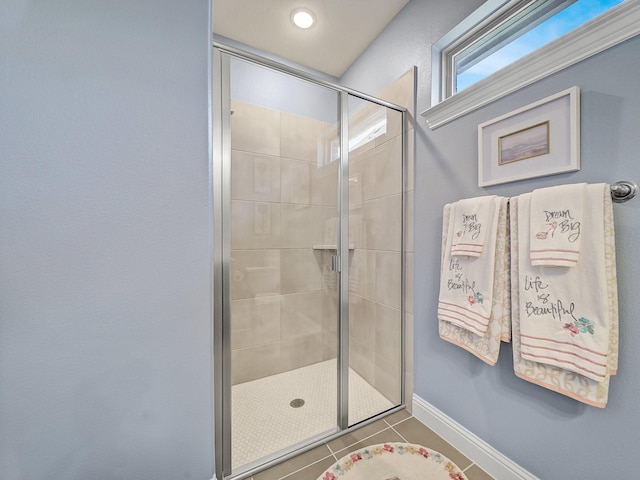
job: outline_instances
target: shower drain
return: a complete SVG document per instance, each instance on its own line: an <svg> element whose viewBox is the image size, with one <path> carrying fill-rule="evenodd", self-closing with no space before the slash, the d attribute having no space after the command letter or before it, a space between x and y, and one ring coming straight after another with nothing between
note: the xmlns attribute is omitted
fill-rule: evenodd
<svg viewBox="0 0 640 480"><path fill-rule="evenodd" d="M290 402L290 406L294 408L298 408L302 407L305 403L306 402L302 399L299 398L295 399Z"/></svg>

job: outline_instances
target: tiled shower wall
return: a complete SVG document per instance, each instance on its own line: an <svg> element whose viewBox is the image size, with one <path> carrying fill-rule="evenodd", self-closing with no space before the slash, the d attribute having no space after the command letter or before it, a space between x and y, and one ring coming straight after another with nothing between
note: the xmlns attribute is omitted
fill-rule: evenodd
<svg viewBox="0 0 640 480"><path fill-rule="evenodd" d="M332 251L312 248L318 245L335 245L337 220L337 165L328 161L329 147L336 134L335 125L241 102L233 101L232 106L232 280L232 383L236 384L327 360L336 356L337 292L337 276L330 269Z"/></svg>
<svg viewBox="0 0 640 480"><path fill-rule="evenodd" d="M402 197L403 193L401 117L398 112L387 110L387 132L351 153L349 174L350 198L350 224L355 243L350 266L350 365L360 375L394 403L400 403L401 357L401 313ZM407 160L406 223L405 237L407 250L405 278L406 322L406 347L412 347L413 277L412 258L413 244L412 236L413 150L409 148ZM413 68L378 96L393 103L408 107L412 116L414 73ZM368 106L350 118L350 129L382 107ZM412 372L412 348L406 357L405 374ZM413 130L409 127L407 145L411 147Z"/></svg>

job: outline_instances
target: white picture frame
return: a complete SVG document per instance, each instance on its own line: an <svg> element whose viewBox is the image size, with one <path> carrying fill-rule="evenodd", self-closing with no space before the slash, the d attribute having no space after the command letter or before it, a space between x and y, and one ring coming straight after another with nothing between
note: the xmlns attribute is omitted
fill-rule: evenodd
<svg viewBox="0 0 640 480"><path fill-rule="evenodd" d="M478 125L478 185L481 187L580 170L580 88L575 86L568 89Z"/></svg>

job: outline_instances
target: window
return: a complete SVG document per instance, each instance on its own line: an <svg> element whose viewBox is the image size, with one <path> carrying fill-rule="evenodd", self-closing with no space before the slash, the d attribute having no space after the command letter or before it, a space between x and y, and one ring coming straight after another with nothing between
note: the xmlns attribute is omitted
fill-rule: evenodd
<svg viewBox="0 0 640 480"><path fill-rule="evenodd" d="M623 1L622 0L534 0L509 8L505 14L500 15L479 32L466 38L455 47L449 49L444 60L451 72L449 90L450 94L456 93L484 78L496 71L581 25Z"/></svg>
<svg viewBox="0 0 640 480"><path fill-rule="evenodd" d="M432 47L432 108L423 113L432 128L459 116L619 43L640 33L640 0L489 0Z"/></svg>

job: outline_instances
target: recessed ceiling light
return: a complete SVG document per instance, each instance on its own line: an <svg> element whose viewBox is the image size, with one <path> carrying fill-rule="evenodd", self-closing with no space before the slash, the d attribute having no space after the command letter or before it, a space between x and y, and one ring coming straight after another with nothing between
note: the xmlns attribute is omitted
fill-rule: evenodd
<svg viewBox="0 0 640 480"><path fill-rule="evenodd" d="M292 20L295 25L300 28L305 29L312 27L315 23L315 18L314 14L310 11L306 9L297 9L292 12L291 17Z"/></svg>

